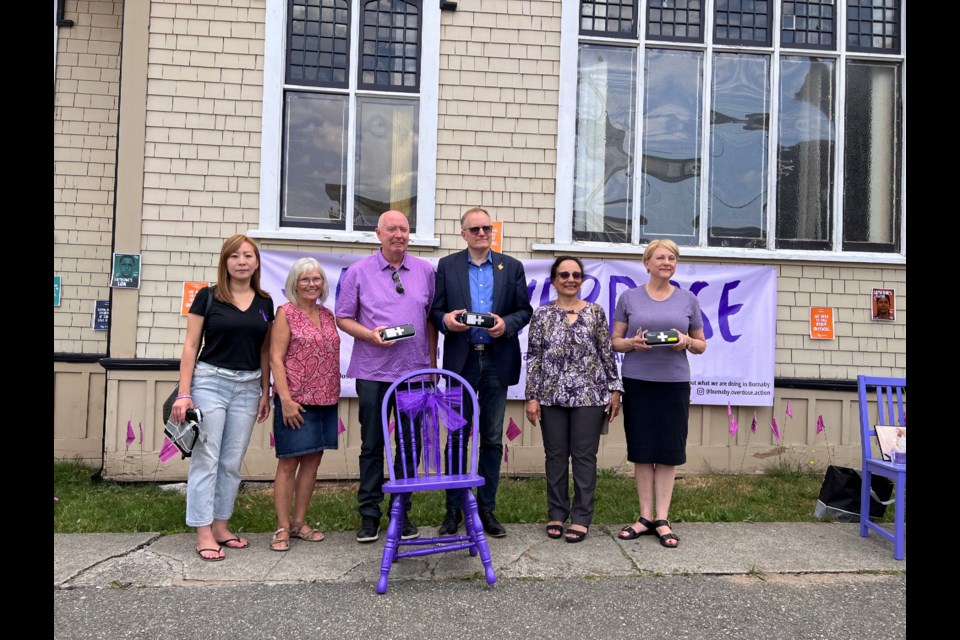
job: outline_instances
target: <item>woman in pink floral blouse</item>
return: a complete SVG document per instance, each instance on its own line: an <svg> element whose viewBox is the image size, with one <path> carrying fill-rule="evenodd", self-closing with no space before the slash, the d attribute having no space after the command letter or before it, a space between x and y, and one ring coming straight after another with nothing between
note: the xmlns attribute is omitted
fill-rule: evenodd
<svg viewBox="0 0 960 640"><path fill-rule="evenodd" d="M601 433L619 412L622 385L618 373L605 312L600 305L583 301L578 297L585 275L582 260L569 256L557 257L551 268L551 283L559 295L554 302L535 309L531 320L526 363L526 416L534 424L540 424L544 446L549 521L545 530L550 539L564 537L567 543L581 542L586 536L593 517L597 470L597 454ZM574 496L571 504L568 492L568 466L572 458ZM563 525L569 517L571 523L564 534Z"/></svg>
<svg viewBox="0 0 960 640"><path fill-rule="evenodd" d="M285 294L289 301L278 308L271 338L271 364L274 381L274 437L278 462L274 488L278 527L270 544L273 551L288 551L291 537L316 543L324 538L323 532L312 528L304 522L316 481L317 471L325 450L338 448L338 406L340 387L339 351L340 341L333 313L322 305L329 294L329 285L323 269L315 258L301 258L292 265L285 283ZM291 500L293 504L292 519L290 515Z"/></svg>

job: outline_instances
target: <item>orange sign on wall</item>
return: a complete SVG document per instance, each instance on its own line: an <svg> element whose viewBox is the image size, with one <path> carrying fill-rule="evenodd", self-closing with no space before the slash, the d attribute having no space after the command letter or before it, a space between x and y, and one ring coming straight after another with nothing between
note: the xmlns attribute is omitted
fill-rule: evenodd
<svg viewBox="0 0 960 640"><path fill-rule="evenodd" d="M183 287L182 296L181 315L186 316L198 291L210 285L206 282L184 282Z"/></svg>
<svg viewBox="0 0 960 640"><path fill-rule="evenodd" d="M834 339L834 316L833 309L828 307L811 307L810 314L810 337L813 339Z"/></svg>
<svg viewBox="0 0 960 640"><path fill-rule="evenodd" d="M494 227L491 245L491 249L496 252L502 252L503 221L492 221L491 223Z"/></svg>

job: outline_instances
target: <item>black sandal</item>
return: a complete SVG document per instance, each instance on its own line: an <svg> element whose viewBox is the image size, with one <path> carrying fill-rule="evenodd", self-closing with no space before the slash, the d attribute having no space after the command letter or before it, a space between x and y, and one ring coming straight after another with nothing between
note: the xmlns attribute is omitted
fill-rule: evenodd
<svg viewBox="0 0 960 640"><path fill-rule="evenodd" d="M568 528L565 533L565 541L568 543L576 543L580 542L587 536L589 529L586 531L581 531Z"/></svg>
<svg viewBox="0 0 960 640"><path fill-rule="evenodd" d="M558 539L563 536L564 529L562 525L554 524L550 524L545 527L547 536L552 539Z"/></svg>
<svg viewBox="0 0 960 640"><path fill-rule="evenodd" d="M656 534L659 538L661 545L668 548L677 548L679 544L680 538L671 531L670 533L661 534L657 533ZM672 528L668 520L657 520L652 523L654 530L661 527L670 527ZM668 544L669 539L670 540L676 541L675 544Z"/></svg>
<svg viewBox="0 0 960 640"><path fill-rule="evenodd" d="M630 525L623 527L618 537L622 540L632 540L644 535L654 535L654 524L645 518L639 517L636 522L647 528L644 531L638 532Z"/></svg>

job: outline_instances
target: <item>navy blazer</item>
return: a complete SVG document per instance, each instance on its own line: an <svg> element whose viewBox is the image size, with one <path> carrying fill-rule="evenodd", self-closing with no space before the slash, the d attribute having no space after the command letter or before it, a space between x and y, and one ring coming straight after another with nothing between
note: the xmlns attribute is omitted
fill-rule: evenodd
<svg viewBox="0 0 960 640"><path fill-rule="evenodd" d="M522 263L515 258L491 251L494 283L494 294L491 312L502 317L506 326L504 335L492 341L492 352L500 381L505 386L518 384L522 363L518 333L529 323L533 311L528 296L526 277ZM469 252L465 249L440 259L437 267L435 293L430 315L433 325L444 334L443 359L442 367L459 374L464 369L468 353L470 332L448 332L443 323L443 316L450 311L460 309L471 310L470 284L468 268Z"/></svg>

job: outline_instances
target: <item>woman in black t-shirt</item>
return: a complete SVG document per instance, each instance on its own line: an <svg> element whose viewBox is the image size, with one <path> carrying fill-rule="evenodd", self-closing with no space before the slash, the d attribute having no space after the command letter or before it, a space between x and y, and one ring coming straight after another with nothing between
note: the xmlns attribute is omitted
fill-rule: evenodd
<svg viewBox="0 0 960 640"><path fill-rule="evenodd" d="M274 316L274 305L270 296L260 288L260 257L257 245L248 236L237 234L225 240L220 254L217 287L200 289L188 313L187 333L180 365L179 389L191 391L179 395L171 410L171 420L181 422L188 408L199 407L203 416L198 444L194 447L188 473L186 525L197 528L197 553L205 562L225 559L224 548L241 549L249 547L248 540L231 533L228 526L240 482L240 467L256 422L264 422L269 415L269 336ZM207 297L212 295L213 299L207 311Z"/></svg>

